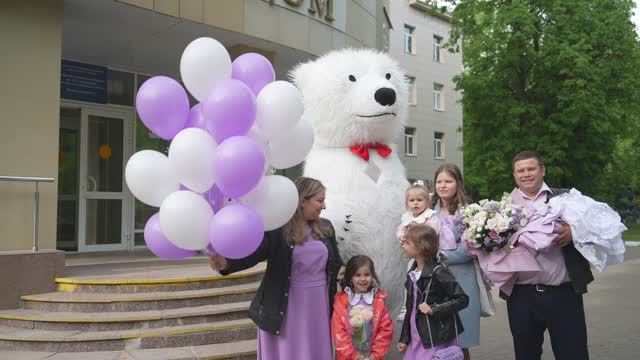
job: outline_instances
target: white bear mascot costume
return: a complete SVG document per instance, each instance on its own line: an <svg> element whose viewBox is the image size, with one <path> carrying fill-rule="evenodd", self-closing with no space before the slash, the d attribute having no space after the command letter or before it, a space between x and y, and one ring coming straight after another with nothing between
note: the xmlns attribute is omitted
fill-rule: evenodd
<svg viewBox="0 0 640 360"><path fill-rule="evenodd" d="M299 65L291 73L293 80L302 94L305 108L302 120L310 122L314 130L314 145L305 162L304 175L320 180L326 186L326 209L322 216L328 218L334 226L341 256L345 262L354 255L363 254L372 258L382 287L390 294L387 304L393 318L397 315L404 299L404 285L406 277L406 261L396 235L401 216L405 212L404 193L408 185L396 143L401 137L408 106L408 91L404 74L395 61L385 54L374 50L345 49L331 52L313 61Z"/></svg>

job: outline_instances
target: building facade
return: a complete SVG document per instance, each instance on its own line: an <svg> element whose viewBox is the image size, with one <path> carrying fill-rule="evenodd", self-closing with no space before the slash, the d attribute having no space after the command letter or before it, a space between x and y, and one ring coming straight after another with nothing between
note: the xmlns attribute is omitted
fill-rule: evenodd
<svg viewBox="0 0 640 360"><path fill-rule="evenodd" d="M124 182L124 166L131 155L139 150L150 149L166 152L169 143L153 136L140 122L135 111L136 90L150 76L164 75L179 79L179 61L184 47L195 38L206 36L214 38L226 46L233 59L246 52L260 52L274 63L277 79L287 79L287 72L296 64L337 48L352 47L388 48L388 0L105 0L95 1L73 0L7 0L0 2L0 43L4 46L0 62L4 77L0 87L0 104L3 111L0 126L0 176L34 176L55 178L54 184L39 184L39 248L81 252L127 250L145 246L142 231L147 220L157 209L146 206L134 199ZM0 181L0 251L32 249L33 230L34 183Z"/></svg>
<svg viewBox="0 0 640 360"><path fill-rule="evenodd" d="M453 78L462 71L462 53L451 53L444 49L444 45L447 41L451 27L448 17L444 15L429 15L424 0L399 0L390 2L390 17L393 28L389 31L389 52L407 72L410 89L409 101L410 105L408 121L405 128L402 159L406 167L409 180L423 180L433 191L433 174L442 163L453 163L463 169L462 136L462 107L459 102L460 94L455 89Z"/></svg>

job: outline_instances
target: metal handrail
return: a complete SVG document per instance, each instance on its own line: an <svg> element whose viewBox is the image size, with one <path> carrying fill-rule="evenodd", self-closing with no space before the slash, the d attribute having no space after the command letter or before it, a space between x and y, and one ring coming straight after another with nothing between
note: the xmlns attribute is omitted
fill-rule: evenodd
<svg viewBox="0 0 640 360"><path fill-rule="evenodd" d="M55 178L45 177L35 177L13 176L0 176L0 181L15 182L35 182L34 203L34 229L33 248L33 252L37 252L39 249L39 240L38 236L39 234L38 230L39 222L39 183L42 182L53 183L55 180Z"/></svg>

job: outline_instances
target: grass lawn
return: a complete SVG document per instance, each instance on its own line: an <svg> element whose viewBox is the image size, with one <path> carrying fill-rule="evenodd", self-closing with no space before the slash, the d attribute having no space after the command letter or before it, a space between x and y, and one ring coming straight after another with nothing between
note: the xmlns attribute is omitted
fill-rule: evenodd
<svg viewBox="0 0 640 360"><path fill-rule="evenodd" d="M640 224L634 223L627 223L629 224L625 224L629 230L625 231L623 234L623 239L626 241L640 241Z"/></svg>

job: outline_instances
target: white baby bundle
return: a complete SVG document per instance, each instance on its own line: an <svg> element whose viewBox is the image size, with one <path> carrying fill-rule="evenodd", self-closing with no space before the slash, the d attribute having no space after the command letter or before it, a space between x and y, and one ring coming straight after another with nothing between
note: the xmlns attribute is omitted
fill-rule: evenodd
<svg viewBox="0 0 640 360"><path fill-rule="evenodd" d="M581 194L577 189L572 189L568 192L557 196L550 199L548 212L543 222L560 219L569 224L571 229L575 248L599 271L603 271L605 266L622 263L625 250L622 234L627 229L621 221L619 214L606 204Z"/></svg>

